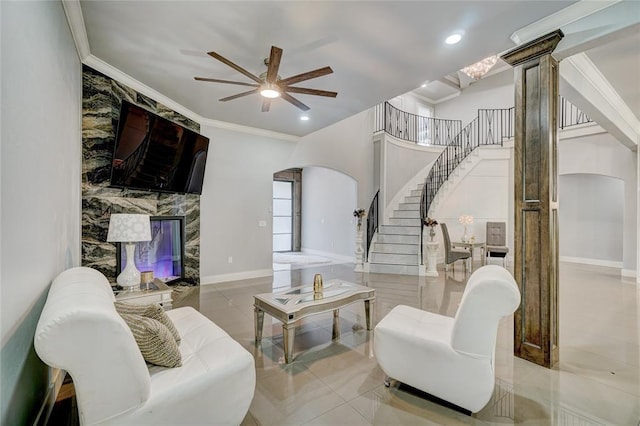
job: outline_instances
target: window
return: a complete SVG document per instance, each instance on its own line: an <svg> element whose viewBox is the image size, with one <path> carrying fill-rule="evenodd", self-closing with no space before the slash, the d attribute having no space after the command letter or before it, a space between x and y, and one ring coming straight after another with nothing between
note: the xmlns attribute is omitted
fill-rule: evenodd
<svg viewBox="0 0 640 426"><path fill-rule="evenodd" d="M283 252L292 251L293 235L293 199L293 182L289 181L273 181L273 252Z"/></svg>

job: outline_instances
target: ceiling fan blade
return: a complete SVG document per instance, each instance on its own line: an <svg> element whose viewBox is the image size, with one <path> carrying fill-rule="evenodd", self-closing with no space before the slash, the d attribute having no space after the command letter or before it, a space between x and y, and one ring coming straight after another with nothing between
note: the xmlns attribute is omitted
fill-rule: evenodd
<svg viewBox="0 0 640 426"><path fill-rule="evenodd" d="M275 83L277 79L278 74L277 73L279 68L282 55L282 49L272 45L271 49L267 72L266 81L269 83Z"/></svg>
<svg viewBox="0 0 640 426"><path fill-rule="evenodd" d="M253 87L258 87L258 85L259 84L234 81L217 79L209 78L198 77L194 77L195 80L200 81L231 84Z"/></svg>
<svg viewBox="0 0 640 426"><path fill-rule="evenodd" d="M268 112L270 108L271 103L271 99L267 98L264 98L262 104L261 112Z"/></svg>
<svg viewBox="0 0 640 426"><path fill-rule="evenodd" d="M281 95L282 99L283 99L289 102L300 109L304 111L306 111L310 110L310 107L309 107L290 95L286 93L282 93Z"/></svg>
<svg viewBox="0 0 640 426"><path fill-rule="evenodd" d="M257 88L255 88L255 89L244 92L238 94L223 98L219 99L219 101L224 101L222 102L233 100L242 97L252 94L257 93L259 89Z"/></svg>
<svg viewBox="0 0 640 426"><path fill-rule="evenodd" d="M289 77L285 79L282 79L278 82L282 85L287 85L294 84L299 82L316 78L333 73L333 70L328 66L293 76Z"/></svg>
<svg viewBox="0 0 640 426"><path fill-rule="evenodd" d="M337 92L314 89L297 87L293 86L288 86L283 89L291 93L297 93L313 95L329 97L335 98L337 96Z"/></svg>
<svg viewBox="0 0 640 426"><path fill-rule="evenodd" d="M212 51L207 54L216 59L232 68L258 83L261 84L262 82L258 77L252 74L243 68L223 57L215 52Z"/></svg>

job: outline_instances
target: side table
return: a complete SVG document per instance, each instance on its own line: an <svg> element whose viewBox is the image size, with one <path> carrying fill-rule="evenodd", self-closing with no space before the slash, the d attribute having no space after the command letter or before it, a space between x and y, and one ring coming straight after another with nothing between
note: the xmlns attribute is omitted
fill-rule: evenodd
<svg viewBox="0 0 640 426"><path fill-rule="evenodd" d="M143 289L131 291L128 290L114 291L116 300L134 304L143 304L158 303L166 310L170 310L172 307L172 290L169 286L159 279L155 279L150 289Z"/></svg>

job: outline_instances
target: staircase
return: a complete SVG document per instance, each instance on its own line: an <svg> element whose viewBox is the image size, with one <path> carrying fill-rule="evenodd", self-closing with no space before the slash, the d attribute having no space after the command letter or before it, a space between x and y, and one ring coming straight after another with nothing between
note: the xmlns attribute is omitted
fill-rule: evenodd
<svg viewBox="0 0 640 426"><path fill-rule="evenodd" d="M393 212L388 225L380 227L373 241L369 255L369 271L378 273L418 275L420 260L420 200L424 184L419 184L403 200ZM490 147L482 147L480 151L476 150L466 157L451 174L431 204L431 210L437 209L440 203L444 202L449 195L455 188L480 161L485 158L502 158L509 153L502 150L495 150ZM480 152L485 150L490 151L489 156Z"/></svg>
<svg viewBox="0 0 640 426"><path fill-rule="evenodd" d="M371 241L368 258L369 272L395 274L418 275L422 256L422 221L430 215L448 198L451 192L483 158L499 159L508 157L508 153L501 149L505 142L513 138L514 130L514 107L506 109L479 109L477 117L461 130L436 145L444 145L444 149L434 163L425 180L425 184L420 184L398 205L387 225L377 227L377 213L375 223L368 227L368 242ZM416 132L404 132L421 126L410 125L411 119L405 122L394 120L391 109L385 102L385 107L376 108L374 122L385 125L376 129L393 135L394 128L399 135L415 135L407 139L415 142L419 140ZM580 112L575 120L564 120L564 111L568 110L563 106L559 122L566 123L562 128L592 121ZM572 106L569 102L561 98L562 104ZM433 133L433 123L426 123ZM372 206L377 203L377 193Z"/></svg>
<svg viewBox="0 0 640 426"><path fill-rule="evenodd" d="M419 184L417 189L411 191L398 206L389 220L389 224L380 226L372 244L369 256L369 271L377 273L418 275L420 234L421 230L420 221L420 198L423 184Z"/></svg>

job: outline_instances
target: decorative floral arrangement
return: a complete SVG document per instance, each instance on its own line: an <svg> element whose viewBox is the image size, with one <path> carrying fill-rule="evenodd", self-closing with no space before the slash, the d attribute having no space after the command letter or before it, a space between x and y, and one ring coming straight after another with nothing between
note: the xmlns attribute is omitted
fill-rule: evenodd
<svg viewBox="0 0 640 426"><path fill-rule="evenodd" d="M427 217L424 221L424 225L429 227L432 228L438 225L438 222L434 219Z"/></svg>
<svg viewBox="0 0 640 426"><path fill-rule="evenodd" d="M461 215L459 218L459 223L466 226L466 225L470 225L473 224L474 220L473 216L469 215Z"/></svg>
<svg viewBox="0 0 640 426"><path fill-rule="evenodd" d="M357 218L357 227L358 231L360 231L362 223L362 220L365 215L365 210L361 208L353 211L353 216Z"/></svg>

